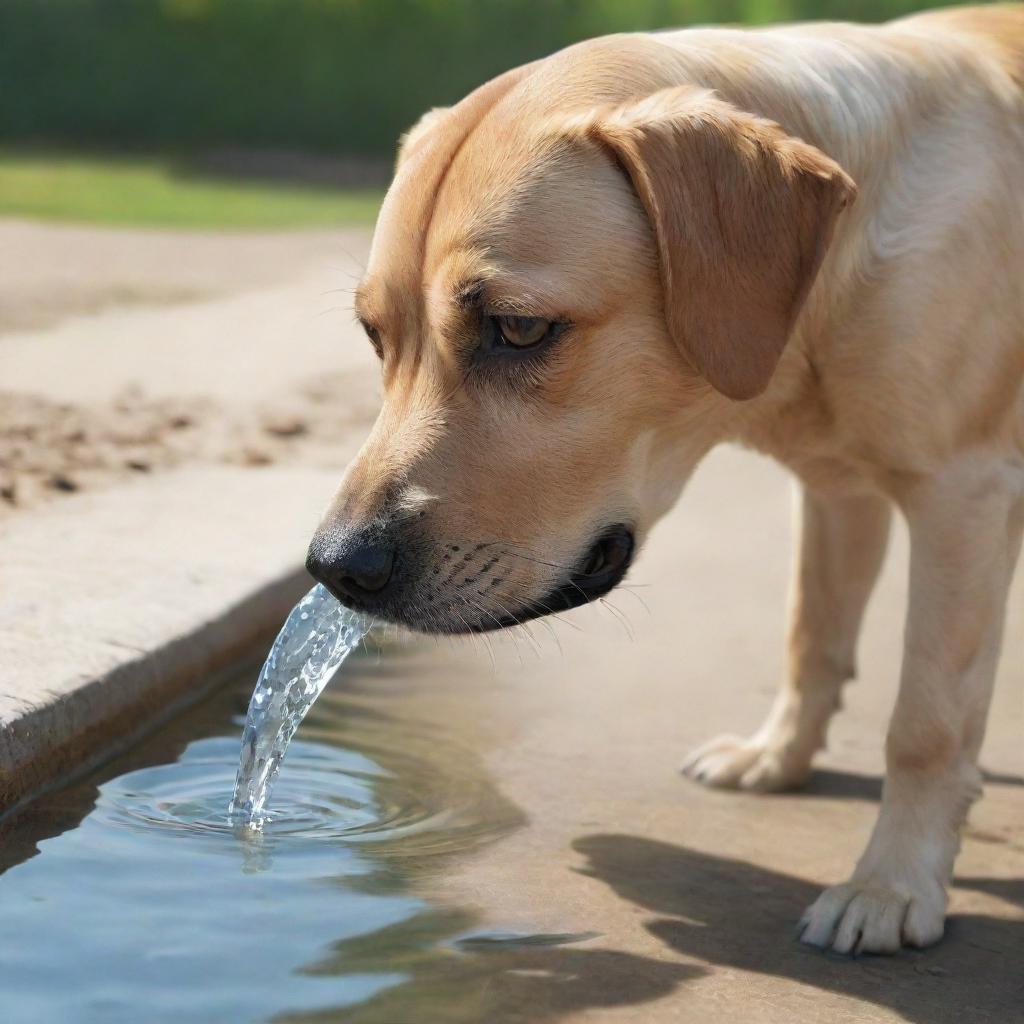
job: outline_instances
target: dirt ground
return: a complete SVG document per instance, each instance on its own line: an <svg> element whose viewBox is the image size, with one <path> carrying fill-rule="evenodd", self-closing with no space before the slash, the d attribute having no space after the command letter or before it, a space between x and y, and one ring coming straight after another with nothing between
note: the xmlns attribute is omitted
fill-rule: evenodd
<svg viewBox="0 0 1024 1024"><path fill-rule="evenodd" d="M338 446L372 416L378 404L369 349L351 326L346 296L366 248L365 232L217 233L96 229L0 221L0 246L6 271L0 280L0 516L72 493L121 481L194 459L260 466L285 459L344 461ZM289 321L289 309L315 313Z"/></svg>
<svg viewBox="0 0 1024 1024"><path fill-rule="evenodd" d="M127 306L157 306L202 301L219 295L278 284L283 277L315 267L325 259L337 258L345 243L333 232L259 232L123 230L0 219L0 252L3 256L3 273L0 277L0 333L51 327L72 316ZM363 243L353 234L357 247Z"/></svg>
<svg viewBox="0 0 1024 1024"><path fill-rule="evenodd" d="M428 887L510 932L559 940L513 950L508 968L487 973L488 1022L669 1022L1005 1024L1024 1022L1024 743L1024 582L1014 587L1005 652L983 762L989 782L964 839L947 938L934 950L852 960L824 955L794 942L795 921L821 888L846 877L869 831L880 793L884 727L894 697L905 599L906 543L898 537L869 615L861 655L861 680L852 686L815 780L804 793L769 798L707 791L681 778L675 769L688 749L720 731L751 732L768 707L781 670L785 583L790 554L788 484L782 471L744 452L716 452L654 536L623 590L561 621L500 637L470 645L409 645L383 668L374 693L393 713L432 721L481 762L503 797L519 808L525 825ZM296 457L338 466L351 455L377 402L373 356L351 320L346 293L367 244L366 236L327 235L217 238L0 225L0 250L27 252L20 285L3 282L6 330L0 340L0 446L9 514L77 487L110 486L191 458L251 462ZM40 298L73 275L76 291L64 306ZM143 281L153 297L126 305L115 297ZM429 990L435 979L413 975L408 982Z"/></svg>

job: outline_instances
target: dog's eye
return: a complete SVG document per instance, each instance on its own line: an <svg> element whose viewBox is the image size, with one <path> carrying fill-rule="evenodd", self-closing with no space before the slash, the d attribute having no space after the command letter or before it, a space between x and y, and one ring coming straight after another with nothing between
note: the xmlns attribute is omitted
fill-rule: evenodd
<svg viewBox="0 0 1024 1024"><path fill-rule="evenodd" d="M528 348L538 345L548 338L553 326L551 321L533 317L503 315L492 317L501 343L520 349Z"/></svg>
<svg viewBox="0 0 1024 1024"><path fill-rule="evenodd" d="M378 357L383 357L383 351L379 329L372 324L360 318L359 322L371 343Z"/></svg>

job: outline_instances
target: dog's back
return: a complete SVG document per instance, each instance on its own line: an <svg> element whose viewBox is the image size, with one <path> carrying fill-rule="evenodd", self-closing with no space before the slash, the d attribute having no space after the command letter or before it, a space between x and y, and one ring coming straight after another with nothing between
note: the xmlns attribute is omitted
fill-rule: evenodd
<svg viewBox="0 0 1024 1024"><path fill-rule="evenodd" d="M796 382L807 354L834 387L829 397L828 426L815 434L831 452L846 447L859 460L878 450L907 471L928 463L951 445L1019 432L1024 419L1018 391L1024 367L1024 137L1024 4L931 11L879 26L814 23L759 30L715 29L685 30L653 36L674 51L669 75L711 89L739 107L779 122L788 132L819 146L853 177L859 197L841 221L820 283L804 313L788 363ZM745 439L792 465L814 461L816 453L793 450L777 421L771 436L751 435ZM901 401L884 401L886 380L901 381ZM1001 367L995 391L992 367Z"/></svg>
<svg viewBox="0 0 1024 1024"><path fill-rule="evenodd" d="M1024 3L956 8L925 13L913 16L896 24L916 24L933 25L942 31L955 33L966 38L971 38L991 47L993 54L1020 88L1024 90Z"/></svg>

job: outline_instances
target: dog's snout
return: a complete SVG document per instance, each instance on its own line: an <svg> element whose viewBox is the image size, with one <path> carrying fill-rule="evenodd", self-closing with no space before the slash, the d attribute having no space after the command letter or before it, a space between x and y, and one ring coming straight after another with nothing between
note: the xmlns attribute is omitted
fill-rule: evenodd
<svg viewBox="0 0 1024 1024"><path fill-rule="evenodd" d="M349 553L349 557L337 566L336 570L340 577L343 586L353 586L364 592L375 593L383 589L391 578L394 561L394 553L392 547L380 542L359 546Z"/></svg>
<svg viewBox="0 0 1024 1024"><path fill-rule="evenodd" d="M386 537L378 536L372 538L347 535L317 534L311 543L307 557L306 566L311 575L330 590L343 603L362 609L370 609L391 581L394 573L395 547Z"/></svg>

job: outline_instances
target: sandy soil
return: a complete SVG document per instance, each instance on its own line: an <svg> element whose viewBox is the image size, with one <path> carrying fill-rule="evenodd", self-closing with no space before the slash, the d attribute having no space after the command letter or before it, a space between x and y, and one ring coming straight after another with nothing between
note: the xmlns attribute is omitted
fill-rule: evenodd
<svg viewBox="0 0 1024 1024"><path fill-rule="evenodd" d="M107 485L195 459L260 466L288 458L340 466L350 453L345 444L371 421L378 403L372 355L347 313L347 295L368 243L365 233L222 234L115 230L0 222L0 251L11 255L0 283L0 516L78 491Z"/></svg>
<svg viewBox="0 0 1024 1024"><path fill-rule="evenodd" d="M374 405L339 404L333 396L353 390L345 373L337 373L295 388L281 400L260 402L248 409L229 409L206 397L148 397L139 387L128 387L112 401L87 406L53 401L44 396L0 392L0 515L32 507L61 495L91 489L196 460L259 466L285 461L340 465L338 450L373 417Z"/></svg>
<svg viewBox="0 0 1024 1024"><path fill-rule="evenodd" d="M124 306L146 306L195 302L230 292L271 285L337 255L339 239L335 232L236 232L112 229L0 219L0 253L4 272L0 277L0 333L53 326L70 316Z"/></svg>

